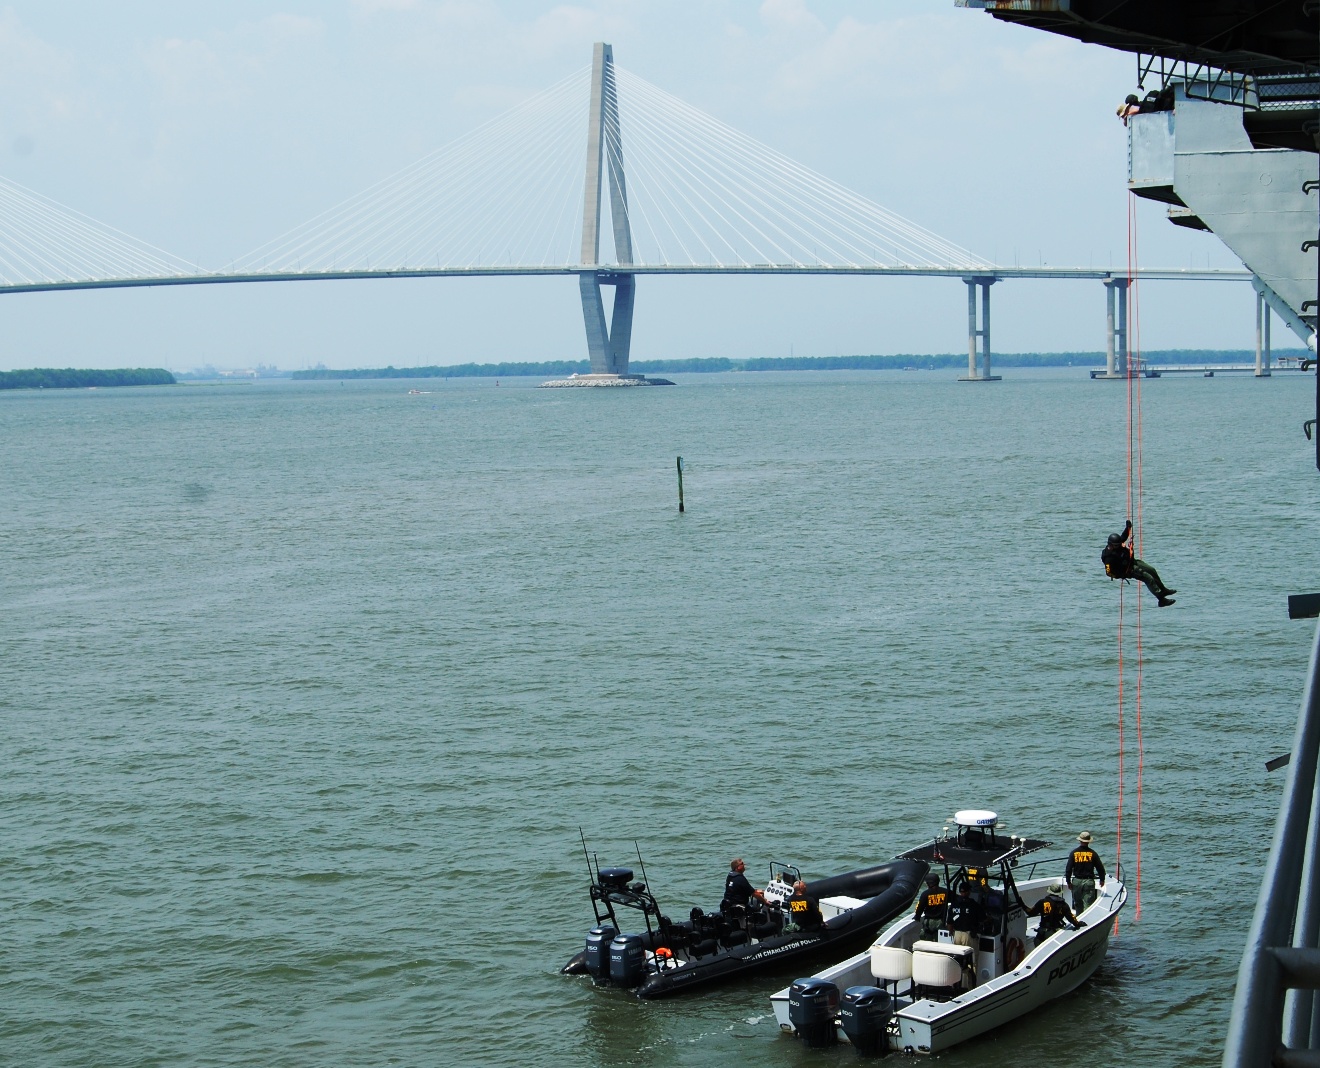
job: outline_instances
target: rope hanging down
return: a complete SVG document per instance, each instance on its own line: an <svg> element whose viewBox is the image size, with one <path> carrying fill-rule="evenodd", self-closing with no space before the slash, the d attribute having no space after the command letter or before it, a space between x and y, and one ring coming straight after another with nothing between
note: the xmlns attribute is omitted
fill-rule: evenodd
<svg viewBox="0 0 1320 1068"><path fill-rule="evenodd" d="M1127 418L1126 511L1133 521L1133 556L1142 557L1142 516L1144 492L1142 454L1141 355L1139 297L1136 281L1137 253L1137 221L1134 195L1128 197L1128 255L1126 296L1130 310L1126 352ZM1144 767L1144 753L1142 727L1142 690L1144 662L1142 636L1142 606L1139 592L1136 597L1134 635L1135 656L1133 704L1137 763L1136 776L1134 896L1134 919L1140 919L1141 846L1142 828L1142 783ZM1125 808L1124 785L1125 739L1125 684L1127 673L1124 661L1124 591L1120 586L1118 633L1118 768L1116 835L1116 855L1121 862L1122 842L1122 822Z"/></svg>

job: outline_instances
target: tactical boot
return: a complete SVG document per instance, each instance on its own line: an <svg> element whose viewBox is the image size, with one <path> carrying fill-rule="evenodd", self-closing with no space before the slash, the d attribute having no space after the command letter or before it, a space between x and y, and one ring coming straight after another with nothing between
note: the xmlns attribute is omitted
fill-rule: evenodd
<svg viewBox="0 0 1320 1068"><path fill-rule="evenodd" d="M1176 603L1174 599L1166 596L1161 596L1158 601L1158 607L1165 607L1170 606Z"/></svg>

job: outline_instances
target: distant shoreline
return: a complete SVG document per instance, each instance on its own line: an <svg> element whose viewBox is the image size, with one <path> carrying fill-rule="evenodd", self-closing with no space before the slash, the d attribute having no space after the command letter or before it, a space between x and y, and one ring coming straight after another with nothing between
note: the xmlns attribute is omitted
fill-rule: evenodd
<svg viewBox="0 0 1320 1068"><path fill-rule="evenodd" d="M726 358L699 358L675 360L631 360L629 370L638 374L667 374L773 371L866 370L919 370L966 369L967 353L924 355L914 354L732 359ZM296 380L403 379L482 377L561 377L590 371L587 360L534 362L470 363L454 365L365 369L317 369L292 371L288 377ZM1098 351L1063 353L993 353L994 367L1103 367L1106 354ZM1151 350L1143 355L1149 364L1204 365L1254 362L1255 352L1250 350L1179 350ZM1273 359L1311 356L1305 349L1274 350Z"/></svg>
<svg viewBox="0 0 1320 1068"><path fill-rule="evenodd" d="M34 389L110 388L124 386L173 385L178 383L175 376L167 370L155 368L112 369L108 370L35 368L31 369L0 372L0 390Z"/></svg>

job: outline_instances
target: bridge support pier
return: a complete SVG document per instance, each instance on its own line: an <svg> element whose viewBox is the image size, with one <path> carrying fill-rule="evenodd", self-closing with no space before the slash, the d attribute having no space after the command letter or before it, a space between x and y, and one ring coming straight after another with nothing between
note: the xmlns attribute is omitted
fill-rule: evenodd
<svg viewBox="0 0 1320 1068"><path fill-rule="evenodd" d="M628 273L601 270L579 274L579 281L592 375L627 375L635 291L635 276ZM607 322L601 285L614 286L613 312Z"/></svg>
<svg viewBox="0 0 1320 1068"><path fill-rule="evenodd" d="M990 287L998 280L994 275L968 277L964 279L968 288L968 375L958 380L980 382L999 381L1002 377L991 374L990 309ZM977 316L977 286L981 289L980 325Z"/></svg>
<svg viewBox="0 0 1320 1068"><path fill-rule="evenodd" d="M1104 374L1093 374L1093 378L1114 379L1126 379L1128 372L1128 297L1130 278L1108 278L1103 282L1106 292L1106 370ZM1117 304L1117 322L1115 313Z"/></svg>
<svg viewBox="0 0 1320 1068"><path fill-rule="evenodd" d="M1271 310L1263 293L1258 290L1256 304L1256 340L1254 373L1256 377L1271 377Z"/></svg>

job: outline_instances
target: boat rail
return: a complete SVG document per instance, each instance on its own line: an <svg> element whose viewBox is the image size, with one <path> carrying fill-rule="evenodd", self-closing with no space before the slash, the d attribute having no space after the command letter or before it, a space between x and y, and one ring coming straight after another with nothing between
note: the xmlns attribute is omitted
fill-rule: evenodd
<svg viewBox="0 0 1320 1068"><path fill-rule="evenodd" d="M1320 798L1317 794L1316 770L1320 744L1320 625L1316 633L1275 832L1240 968L1223 1060L1224 1068L1320 1066L1320 947L1320 896L1311 892L1311 885L1320 872Z"/></svg>

